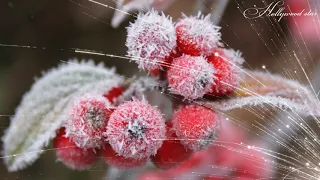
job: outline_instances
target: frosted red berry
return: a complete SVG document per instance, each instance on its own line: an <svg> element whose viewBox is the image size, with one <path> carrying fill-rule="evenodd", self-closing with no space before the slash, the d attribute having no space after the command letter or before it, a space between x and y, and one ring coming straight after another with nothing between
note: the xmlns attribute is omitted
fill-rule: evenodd
<svg viewBox="0 0 320 180"><path fill-rule="evenodd" d="M193 152L189 150L188 150L182 145L180 141L177 137L172 126L172 122L171 121L167 121L166 126L167 124L166 133L166 139L164 140L162 145L160 149L158 150L156 155L151 157L153 164L162 169L169 169L178 166L184 162L190 157Z"/></svg>
<svg viewBox="0 0 320 180"><path fill-rule="evenodd" d="M101 151L101 153L103 157L105 162L109 165L114 166L118 168L133 168L138 167L144 165L147 161L148 160L147 158L143 159L140 159L126 158L117 154L112 148L109 144L108 144L104 146L104 147Z"/></svg>
<svg viewBox="0 0 320 180"><path fill-rule="evenodd" d="M162 142L165 137L165 121L162 116L162 115L158 109L152 106L145 101L134 100L132 101L126 102L117 107L115 111L111 115L107 127L106 135L112 148L121 156L126 158L143 159L155 154L162 144Z"/></svg>
<svg viewBox="0 0 320 180"><path fill-rule="evenodd" d="M57 158L64 164L68 167L72 169L81 170L89 169L98 159L98 157L95 150L91 148L89 149L84 149L77 147L75 143L69 138L65 137L65 130L66 129L62 128L58 131L57 135L53 141L53 143L56 153Z"/></svg>
<svg viewBox="0 0 320 180"><path fill-rule="evenodd" d="M103 141L103 133L106 129L107 122L110 116L111 112L109 105L109 101L102 96L89 94L86 94L82 96L74 99L71 104L68 113L68 118L65 125L66 129L66 136L71 138L77 145L78 147L83 148L98 148L102 146L104 142Z"/></svg>
<svg viewBox="0 0 320 180"><path fill-rule="evenodd" d="M107 98L111 104L115 104L114 103L117 97L118 98L121 94L122 96L123 91L124 91L123 87L119 86L121 87L114 87L109 90L109 92L105 93L103 96Z"/></svg>
<svg viewBox="0 0 320 180"><path fill-rule="evenodd" d="M188 99L194 99L199 98L210 91L213 85L214 81L214 73L215 71L212 65L208 63L204 57L198 56L182 55L181 57L174 59L169 70L168 71L167 76L170 89L172 93L180 95Z"/></svg>
<svg viewBox="0 0 320 180"><path fill-rule="evenodd" d="M189 149L194 151L198 151L203 149L207 147L215 141L218 137L220 129L220 122L219 118L215 112L208 108L194 104L183 106L174 112L172 122L177 135L181 140L182 144Z"/></svg>
<svg viewBox="0 0 320 180"><path fill-rule="evenodd" d="M195 56L203 55L206 56L210 55L215 48L220 45L221 34L219 31L221 27L215 26L210 20L210 15L204 17L200 12L197 16L186 17L185 14L183 18L178 21L175 27L177 36L177 46L179 50L183 53Z"/></svg>
<svg viewBox="0 0 320 180"><path fill-rule="evenodd" d="M214 81L215 82L212 86L212 90L211 90L210 94L216 96L223 96L232 94L237 88L238 88L240 79L242 64L244 61L240 53L230 49L216 49L212 55L208 57L208 62L213 65L216 71L215 73L215 77L216 77Z"/></svg>
<svg viewBox="0 0 320 180"><path fill-rule="evenodd" d="M176 45L176 38L175 29L171 18L167 17L163 14L159 15L157 11L152 10L144 14L139 14L135 22L130 24L130 25L127 29L128 34L127 37L126 45L128 48L128 55L132 57L131 59L135 61L139 65L138 67L143 70L152 70L158 68L165 62L165 58L170 55L171 51L175 49Z"/></svg>

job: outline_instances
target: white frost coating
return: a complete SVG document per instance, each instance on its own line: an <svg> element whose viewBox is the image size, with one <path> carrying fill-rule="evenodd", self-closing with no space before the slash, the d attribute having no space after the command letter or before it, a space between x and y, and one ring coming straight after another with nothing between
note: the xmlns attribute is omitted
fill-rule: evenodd
<svg viewBox="0 0 320 180"><path fill-rule="evenodd" d="M166 9L176 0L118 0L117 3L117 7L116 5L117 10L115 11L111 21L111 26L115 28L116 28L124 21L127 16L128 18L128 13L130 13L136 11L144 11L149 9L154 8L159 11L161 11Z"/></svg>
<svg viewBox="0 0 320 180"><path fill-rule="evenodd" d="M209 64L205 58L201 56L194 56L184 55L178 58L177 58L172 62L171 67L168 72L169 86L172 93L180 95L188 99L194 99L202 97L205 94L211 91L211 88L214 83L214 78L215 78L214 74L216 70L214 68L211 64Z"/></svg>
<svg viewBox="0 0 320 180"><path fill-rule="evenodd" d="M204 16L200 11L197 16L192 16L188 17L184 14L181 16L183 16L175 25L176 29L179 28L183 29L182 34L179 34L179 41L183 42L183 44L197 45L201 46L196 48L202 50L201 55L210 55L217 46L222 46L221 39L221 35L220 31L221 27L219 26L214 25L210 20L210 14L206 16Z"/></svg>
<svg viewBox="0 0 320 180"><path fill-rule="evenodd" d="M167 17L163 14L159 15L157 11L152 10L144 14L140 13L134 23L130 23L130 26L126 28L128 33L127 36L126 45L128 48L128 55L139 65L138 67L143 70L152 70L160 67L164 61L165 57L169 56L171 52L176 46L176 35L174 26L171 18Z"/></svg>
<svg viewBox="0 0 320 180"><path fill-rule="evenodd" d="M226 111L238 108L242 108L245 106L257 106L268 105L276 107L285 110L289 109L299 114L305 115L320 116L320 103L319 101L310 90L297 82L289 80L277 75L271 75L266 73L247 70L246 71L248 74L244 76L242 80L245 82L246 86L238 91L245 90L247 93L241 96L245 96L231 99L214 102L199 102L208 107L221 110Z"/></svg>
<svg viewBox="0 0 320 180"><path fill-rule="evenodd" d="M50 140L55 137L56 131L62 124L66 118L66 114L65 110L69 101L73 96L85 93L84 91L97 91L97 85L102 85L111 80L115 83L122 83L122 78L115 74L114 69L106 69L103 64L95 65L93 61L84 62L86 61L79 62L74 60L66 64L62 64L57 68L52 69L45 74L33 84L30 91L23 96L21 104L17 107L15 115L11 120L11 123L5 134L2 138L4 150L3 151L4 161L7 166L9 171L16 171L24 168L35 161L41 153L41 149L45 146L47 146Z"/></svg>
<svg viewBox="0 0 320 180"><path fill-rule="evenodd" d="M162 141L165 137L166 130L165 127L165 121L162 116L161 112L156 108L152 106L145 101L134 100L129 102L124 103L117 107L115 111L111 115L107 126L107 130L105 134L108 139L109 143L114 150L116 152L121 156L128 158L139 159L143 159L156 154L157 150L161 147Z"/></svg>
<svg viewBox="0 0 320 180"><path fill-rule="evenodd" d="M152 91L159 87L160 85L156 78L152 77L140 77L132 83L130 85L117 100L118 103L122 103L123 102L132 100L134 98L139 100L143 100L145 91Z"/></svg>
<svg viewBox="0 0 320 180"><path fill-rule="evenodd" d="M242 65L245 61L242 56L242 53L240 51L231 49L221 49L226 56L227 57L228 57L230 58L226 60L230 61L230 63L237 65Z"/></svg>
<svg viewBox="0 0 320 180"><path fill-rule="evenodd" d="M71 137L77 146L81 148L100 148L103 143L103 139L102 134L107 122L109 113L106 112L108 107L111 107L111 103L104 97L103 98L103 93L95 94L89 93L79 96L74 97L69 104L68 111L67 109L68 114L68 118L65 123L66 131L66 137ZM114 87L110 86L106 88Z"/></svg>

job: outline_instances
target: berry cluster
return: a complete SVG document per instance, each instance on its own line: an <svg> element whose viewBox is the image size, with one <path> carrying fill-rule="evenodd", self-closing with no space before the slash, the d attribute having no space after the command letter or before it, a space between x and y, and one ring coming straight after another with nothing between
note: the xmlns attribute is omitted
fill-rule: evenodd
<svg viewBox="0 0 320 180"><path fill-rule="evenodd" d="M177 23L173 23L171 18L163 14L159 15L156 11L152 10L144 14L139 14L137 20L128 27L128 35L126 43L129 56L138 63L140 69L149 71L154 75L160 75L168 81L170 92L182 96L186 99L193 99L202 98L205 94L216 96L224 96L232 94L238 86L240 77L241 67L243 60L240 53L230 49L222 48L220 27L214 25L210 20L210 16L204 16L200 13L196 16L188 17L184 15Z"/></svg>
<svg viewBox="0 0 320 180"><path fill-rule="evenodd" d="M161 113L157 108L152 106L144 100L138 100L133 97L131 101L117 102L117 98L125 93L126 89L124 84L123 87L112 87L110 91L100 95L86 94L74 99L70 104L68 111L68 116L64 126L59 132L54 142L58 158L67 166L74 169L86 169L92 166L101 154L107 164L121 168L130 168L144 165L149 159L156 166L163 169L167 169L178 166L190 158L194 153L208 148L218 137L220 130L220 118L213 110L194 103L178 103L170 120L165 121ZM127 47L129 56L138 63L140 69L149 71L153 74L158 74L162 80L167 80L170 92L190 100L200 98L207 94L222 96L228 95L234 92L238 85L239 67L244 61L237 52L221 48L219 27L212 24L209 20L209 16L184 17L174 24L171 19L163 14L159 15L156 11L152 10L144 14L139 14L137 20L128 27Z"/></svg>
<svg viewBox="0 0 320 180"><path fill-rule="evenodd" d="M81 170L90 168L98 159L101 154L107 164L121 168L130 168L144 165L150 159L158 168L167 169L177 166L185 161L195 152L203 149L207 147L216 139L220 129L220 122L218 117L211 109L196 105L183 105L175 112L170 121L164 120L160 111L143 100L142 101L136 100L128 101L116 106L108 100L111 96L113 102L117 100L119 93L113 93L113 87L109 92L100 96L89 94L85 94L80 97L74 99L70 104L68 111L68 118L54 140L54 145L58 159L64 163L68 168Z"/></svg>

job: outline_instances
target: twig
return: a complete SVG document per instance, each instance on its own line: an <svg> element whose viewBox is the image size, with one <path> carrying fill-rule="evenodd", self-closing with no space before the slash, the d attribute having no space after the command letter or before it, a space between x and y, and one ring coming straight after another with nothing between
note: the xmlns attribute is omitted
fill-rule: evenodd
<svg viewBox="0 0 320 180"><path fill-rule="evenodd" d="M219 24L220 21L229 2L229 0L199 0L196 6L196 11L200 11L204 13L204 14L208 14L211 13L211 21L215 24Z"/></svg>

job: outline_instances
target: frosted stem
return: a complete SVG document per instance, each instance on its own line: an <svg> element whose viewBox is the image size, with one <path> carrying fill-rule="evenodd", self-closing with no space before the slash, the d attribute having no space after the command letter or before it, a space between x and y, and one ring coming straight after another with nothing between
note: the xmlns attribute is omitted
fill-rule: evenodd
<svg viewBox="0 0 320 180"><path fill-rule="evenodd" d="M198 11L202 11L204 14L208 14L211 13L211 17L210 18L214 25L220 24L219 23L229 2L229 0L210 0L208 1L198 1L196 7L196 14Z"/></svg>

